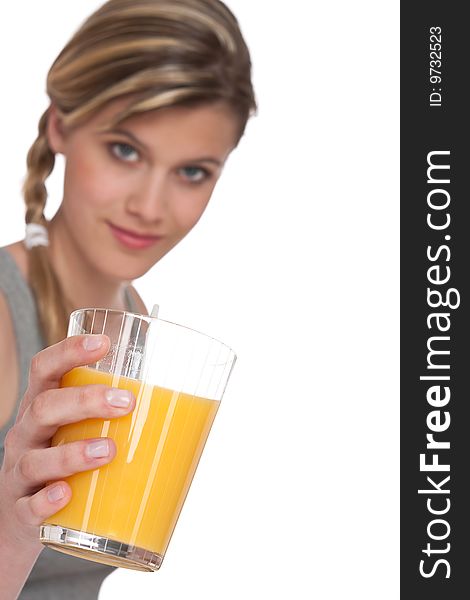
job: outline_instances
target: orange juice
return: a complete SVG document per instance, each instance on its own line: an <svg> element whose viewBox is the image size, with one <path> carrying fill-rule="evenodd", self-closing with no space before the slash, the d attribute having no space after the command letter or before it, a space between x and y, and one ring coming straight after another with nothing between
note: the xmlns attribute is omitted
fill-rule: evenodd
<svg viewBox="0 0 470 600"><path fill-rule="evenodd" d="M106 537L164 555L220 402L148 385L134 379L117 377L86 367L79 367L64 375L61 386L75 386L99 383L132 391L138 401L132 414L112 420L92 419L61 427L53 438L53 445L89 438L110 437L116 442L117 454L111 463L95 470L75 474L67 479L74 495L67 506L48 519L48 523Z"/></svg>

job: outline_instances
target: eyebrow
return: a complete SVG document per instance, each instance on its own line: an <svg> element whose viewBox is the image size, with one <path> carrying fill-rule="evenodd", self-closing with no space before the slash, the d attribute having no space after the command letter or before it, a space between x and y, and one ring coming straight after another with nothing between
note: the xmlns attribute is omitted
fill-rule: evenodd
<svg viewBox="0 0 470 600"><path fill-rule="evenodd" d="M102 129L97 132L102 135L117 134L126 137L133 142L133 144L143 149L147 152L149 151L148 147L143 143L133 134L129 131L125 129L119 128L111 128L107 129ZM212 163L217 166L221 166L222 162L212 157L200 157L182 161L182 163Z"/></svg>

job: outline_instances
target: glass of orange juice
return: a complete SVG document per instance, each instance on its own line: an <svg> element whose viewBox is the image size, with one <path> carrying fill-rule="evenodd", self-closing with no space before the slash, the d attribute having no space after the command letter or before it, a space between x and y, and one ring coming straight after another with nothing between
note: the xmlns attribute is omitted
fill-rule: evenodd
<svg viewBox="0 0 470 600"><path fill-rule="evenodd" d="M71 313L68 335L104 333L111 339L110 352L99 362L74 369L63 377L61 386L103 384L132 391L136 398L136 407L131 414L112 420L90 419L59 428L52 441L53 446L87 438L112 437L118 452L112 462L95 470L78 473L66 479L72 490L72 498L69 504L47 520L40 528L40 538L43 544L62 552L102 563L144 571L156 571L160 566L194 474L236 358L234 352L226 345L197 331L154 317L107 309L82 309Z"/></svg>

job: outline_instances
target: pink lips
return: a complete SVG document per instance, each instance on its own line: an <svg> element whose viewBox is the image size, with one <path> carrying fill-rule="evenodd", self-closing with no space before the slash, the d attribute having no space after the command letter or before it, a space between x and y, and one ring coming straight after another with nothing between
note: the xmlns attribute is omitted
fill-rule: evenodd
<svg viewBox="0 0 470 600"><path fill-rule="evenodd" d="M161 236L156 236L144 235L129 231L116 226L108 222L111 231L117 240L126 247L132 249L145 249L150 247L160 240Z"/></svg>

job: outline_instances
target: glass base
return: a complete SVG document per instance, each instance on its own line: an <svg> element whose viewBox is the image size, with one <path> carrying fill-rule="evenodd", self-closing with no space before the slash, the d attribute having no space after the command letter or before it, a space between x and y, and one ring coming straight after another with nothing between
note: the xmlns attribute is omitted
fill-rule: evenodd
<svg viewBox="0 0 470 600"><path fill-rule="evenodd" d="M40 526L40 541L47 546L61 552L89 560L113 566L149 572L158 570L163 560L163 556L147 550L111 539L80 531L67 528L58 525L46 524Z"/></svg>

